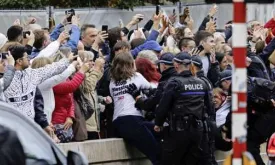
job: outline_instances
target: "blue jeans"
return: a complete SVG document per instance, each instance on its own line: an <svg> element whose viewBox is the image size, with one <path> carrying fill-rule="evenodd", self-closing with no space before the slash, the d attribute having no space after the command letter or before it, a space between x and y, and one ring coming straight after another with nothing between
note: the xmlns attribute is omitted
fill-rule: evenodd
<svg viewBox="0 0 275 165"><path fill-rule="evenodd" d="M159 163L157 156L160 150L159 146L152 132L153 130L154 124L149 122L144 121L144 118L139 116L122 116L113 121L113 125L115 130L115 134L119 137L123 138L126 142L132 145L138 149L141 152L148 157L148 158L154 165L158 165Z"/></svg>

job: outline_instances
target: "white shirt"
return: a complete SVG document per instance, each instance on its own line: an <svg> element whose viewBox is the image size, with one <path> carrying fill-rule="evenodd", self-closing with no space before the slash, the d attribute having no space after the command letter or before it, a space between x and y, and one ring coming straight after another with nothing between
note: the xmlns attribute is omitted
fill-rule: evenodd
<svg viewBox="0 0 275 165"><path fill-rule="evenodd" d="M207 56L200 56L201 60L202 60L203 66L204 75L207 77L208 72L210 65L209 60Z"/></svg>
<svg viewBox="0 0 275 165"><path fill-rule="evenodd" d="M225 101L221 106L216 112L216 123L217 127L219 127L223 125L224 123L225 125L226 119L226 118L228 114L230 111L230 102Z"/></svg>
<svg viewBox="0 0 275 165"><path fill-rule="evenodd" d="M64 81L66 81L66 79L76 71L75 66L71 64L65 71L58 75L56 75L46 80L37 87L40 89L40 90L43 97L45 107L44 105L44 112L47 116L48 122L51 123L52 117L52 113L54 110L55 106L55 102L54 93L52 88L57 85Z"/></svg>
<svg viewBox="0 0 275 165"><path fill-rule="evenodd" d="M136 72L134 76L131 78L125 81L117 82L113 82L115 81L111 80L109 88L110 90L110 92L114 102L114 110L113 121L118 117L130 115L135 116L142 116L142 112L135 107L135 102L136 102L132 96L130 94L126 93L127 88L126 87L133 83L137 86L138 89L143 88L150 88L151 85L150 84L141 74Z"/></svg>

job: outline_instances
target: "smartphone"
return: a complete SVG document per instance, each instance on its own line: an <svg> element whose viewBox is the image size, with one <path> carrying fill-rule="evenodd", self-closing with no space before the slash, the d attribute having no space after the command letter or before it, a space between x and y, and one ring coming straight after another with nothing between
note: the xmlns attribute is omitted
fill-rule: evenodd
<svg viewBox="0 0 275 165"><path fill-rule="evenodd" d="M176 11L177 10L173 9L173 15L176 15Z"/></svg>
<svg viewBox="0 0 275 165"><path fill-rule="evenodd" d="M104 32L108 33L108 25L102 25L102 31L106 31Z"/></svg>
<svg viewBox="0 0 275 165"><path fill-rule="evenodd" d="M29 31L23 31L23 38L27 38L26 34L27 36L27 34L30 35L32 33Z"/></svg>
<svg viewBox="0 0 275 165"><path fill-rule="evenodd" d="M143 20L143 18L138 18L139 20L139 22Z"/></svg>
<svg viewBox="0 0 275 165"><path fill-rule="evenodd" d="M200 45L197 47L198 51L202 52L204 49L205 48L201 45Z"/></svg>
<svg viewBox="0 0 275 165"><path fill-rule="evenodd" d="M160 5L157 5L156 8L156 15L159 15L160 9Z"/></svg>
<svg viewBox="0 0 275 165"><path fill-rule="evenodd" d="M75 14L75 10L73 9L69 9L71 10L66 10L65 13L68 17L67 16L67 21L70 22L71 22L72 16L76 15Z"/></svg>
<svg viewBox="0 0 275 165"><path fill-rule="evenodd" d="M0 59L7 59L8 53L0 53Z"/></svg>

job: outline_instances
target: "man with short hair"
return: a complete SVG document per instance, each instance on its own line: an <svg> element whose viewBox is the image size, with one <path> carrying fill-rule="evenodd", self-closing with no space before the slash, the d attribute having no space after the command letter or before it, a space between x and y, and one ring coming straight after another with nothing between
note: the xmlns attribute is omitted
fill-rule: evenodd
<svg viewBox="0 0 275 165"><path fill-rule="evenodd" d="M15 61L15 73L11 83L8 88L4 91L4 95L8 103L13 106L23 114L29 118L34 119L35 115L34 106L34 99L37 86L47 79L53 76L61 73L69 66L69 62L73 61L75 57L70 57L69 59L65 58L57 62L38 69L33 69L29 68L29 59L25 47L21 46L15 46L10 48L10 52L13 57Z"/></svg>
<svg viewBox="0 0 275 165"><path fill-rule="evenodd" d="M100 45L105 42L105 39L108 38L108 33L103 31L99 32L96 28L95 25L91 24L84 24L81 28L81 40L84 46L84 49L87 51L91 51L93 52L95 56L94 55L94 60L99 57L99 53Z"/></svg>
<svg viewBox="0 0 275 165"><path fill-rule="evenodd" d="M75 16L73 16L71 22L71 27L69 32L65 29L62 33L62 28L66 25L64 22L66 19L62 23L55 27L55 28L51 34L49 36L48 32L44 32L45 39L43 36L41 31L36 41L37 42L41 44L38 44L38 47L41 46L42 40L44 40L44 42L40 48L36 48L33 52L31 58L40 57L49 57L53 56L57 52L61 45L65 47L69 47L70 48L72 52L76 52L80 36L80 31L78 25L78 18ZM52 40L53 42L50 41Z"/></svg>
<svg viewBox="0 0 275 165"><path fill-rule="evenodd" d="M14 25L10 27L7 31L7 37L9 42L17 42L21 43L23 40L23 29L22 27L17 25Z"/></svg>
<svg viewBox="0 0 275 165"><path fill-rule="evenodd" d="M22 44L23 43L23 39L25 40L24 41L26 49L27 49L27 53L30 54L31 54L33 47L33 46L35 39L34 35L32 31L28 31L30 32L30 34L26 34L26 38L24 39L23 36L24 38L23 33L23 28L21 26L17 25L15 25L11 26L7 31L7 35L8 41L6 44L10 43L11 42L17 42Z"/></svg>
<svg viewBox="0 0 275 165"><path fill-rule="evenodd" d="M30 59L32 59L36 57L42 49L46 47L49 43L49 37L46 36L44 30L36 30L33 32L35 37L35 41L33 45L33 50L31 56L30 54Z"/></svg>
<svg viewBox="0 0 275 165"><path fill-rule="evenodd" d="M199 56L201 59L203 63L203 67L204 75L214 84L218 81L219 73L219 64L216 60L215 53L215 46L214 37L211 33L204 31L200 31L194 36L196 45L202 49L199 54Z"/></svg>
<svg viewBox="0 0 275 165"><path fill-rule="evenodd" d="M181 39L178 45L178 48L183 52L189 52L196 47L195 41L191 38L184 38L182 39Z"/></svg>

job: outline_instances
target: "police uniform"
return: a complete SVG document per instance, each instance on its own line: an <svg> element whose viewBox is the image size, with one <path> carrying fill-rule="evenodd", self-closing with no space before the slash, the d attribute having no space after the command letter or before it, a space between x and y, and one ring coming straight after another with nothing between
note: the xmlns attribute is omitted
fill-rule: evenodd
<svg viewBox="0 0 275 165"><path fill-rule="evenodd" d="M217 131L215 119L216 117L215 111L214 104L215 103L211 102L210 107L210 109L205 108L204 112L203 125L203 138L201 142L201 147L203 155L202 156L200 160L200 165L217 165L214 154L215 148L215 134ZM201 70L197 71L196 76L203 81L204 81L208 88L208 92L209 98L213 98L212 92L213 88L213 86L209 79L204 75L204 71L202 70L203 64L199 56L195 55L191 57L193 66L194 65Z"/></svg>
<svg viewBox="0 0 275 165"><path fill-rule="evenodd" d="M201 153L200 144L203 133L203 122L202 124L204 106L208 104L210 100L207 93L208 92L206 84L201 80L193 76L189 70L186 70L173 77L168 81L166 85L160 102L156 112L155 126L162 126L167 117L168 118L170 130L169 131L169 135L165 137L163 142L162 161L162 165L184 164L188 165L197 164ZM173 60L178 63L187 65L191 64L191 56L187 53L179 53ZM198 153L194 155L192 153Z"/></svg>
<svg viewBox="0 0 275 165"><path fill-rule="evenodd" d="M156 106L158 105L162 95L163 91L163 89L169 78L177 74L177 73L174 68L175 67L170 67L162 72L161 75L158 86L156 90L152 95L147 98L143 97L140 97L135 104L138 109L140 109L144 110L148 112L153 112L154 114ZM160 58L158 62L158 64L162 64L161 63L169 66L173 66L173 61L174 55L171 53L164 53ZM155 114L153 115L154 117L152 118L155 118Z"/></svg>
<svg viewBox="0 0 275 165"><path fill-rule="evenodd" d="M248 119L247 124L248 122L247 139L247 149L252 155L258 165L263 165L265 164L261 157L260 152L260 145L266 141L272 134L275 130L275 114L274 107L271 101L270 101L274 92L275 87L275 83L271 81L266 79L258 78L248 77L247 89L247 104L248 102L247 111Z"/></svg>

